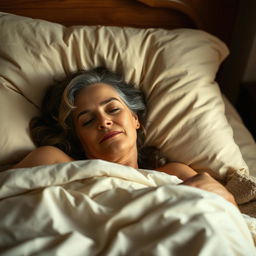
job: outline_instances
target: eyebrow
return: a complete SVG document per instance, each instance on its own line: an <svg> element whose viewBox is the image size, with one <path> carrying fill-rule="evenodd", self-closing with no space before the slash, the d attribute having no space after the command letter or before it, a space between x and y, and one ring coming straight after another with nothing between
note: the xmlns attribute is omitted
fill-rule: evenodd
<svg viewBox="0 0 256 256"><path fill-rule="evenodd" d="M102 102L99 103L100 106L108 104L109 102L114 101L114 100L119 101L118 99L114 97L111 97L107 99L102 101ZM77 119L79 119L79 117L90 112L90 110L85 110L81 111L77 116Z"/></svg>

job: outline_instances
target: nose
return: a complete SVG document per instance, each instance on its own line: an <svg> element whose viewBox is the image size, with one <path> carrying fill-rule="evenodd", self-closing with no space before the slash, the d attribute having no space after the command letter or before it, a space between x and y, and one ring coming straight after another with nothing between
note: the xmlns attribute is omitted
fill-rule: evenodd
<svg viewBox="0 0 256 256"><path fill-rule="evenodd" d="M113 122L111 119L104 115L102 115L98 117L98 129L106 129L112 126Z"/></svg>

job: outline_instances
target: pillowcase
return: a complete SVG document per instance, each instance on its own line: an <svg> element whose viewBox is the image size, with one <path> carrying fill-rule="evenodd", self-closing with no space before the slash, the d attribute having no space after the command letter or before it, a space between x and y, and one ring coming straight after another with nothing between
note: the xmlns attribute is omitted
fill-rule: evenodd
<svg viewBox="0 0 256 256"><path fill-rule="evenodd" d="M225 114L229 123L232 128L234 133L233 136L235 141L239 147L242 155L250 171L250 175L256 177L256 143L252 135L248 129L247 129L238 113L234 107L228 99L223 95L222 94L225 107Z"/></svg>
<svg viewBox="0 0 256 256"><path fill-rule="evenodd" d="M226 119L224 112L224 106L218 85L215 81L215 76L220 64L228 54L228 49L219 39L203 31L188 29L165 30L161 29L142 29L99 26L81 26L67 27L42 20L28 18L0 12L0 35L2 39L0 47L0 114L1 118L0 129L0 145L1 149L0 164L13 164L21 159L35 147L29 136L28 125L31 118L39 113L39 108L46 90L56 80L63 79L67 73L81 69L87 69L99 66L105 66L114 71L122 72L125 76L126 81L134 83L145 93L148 107L147 144L159 147L162 153L172 161L177 161L185 163L198 171L207 170L216 177L223 178L229 170L244 169L247 173L248 169L234 140L232 130Z"/></svg>

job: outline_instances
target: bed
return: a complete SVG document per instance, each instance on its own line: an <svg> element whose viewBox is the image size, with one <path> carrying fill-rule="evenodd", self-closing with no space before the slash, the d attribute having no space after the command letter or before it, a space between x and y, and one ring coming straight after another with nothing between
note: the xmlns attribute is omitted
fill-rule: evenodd
<svg viewBox="0 0 256 256"><path fill-rule="evenodd" d="M228 55L231 36L231 26L228 22L216 28L211 24L223 21L213 19L222 1L201 1L155 0L63 1L43 1L21 0L0 3L0 126L0 168L0 251L2 255L256 255L256 143L227 97L221 92L226 90L216 80L216 76ZM198 172L206 171L225 185L234 195L240 210L215 194L179 184L181 182L177 177L150 170L136 169L100 160L88 160L22 169L12 169L13 165L19 161L35 147L29 135L29 120L40 113L40 104L47 88L70 72L102 65L125 74L126 82L131 82L142 90L146 96L148 111L146 131L146 144L159 147L162 154L170 160L186 163ZM233 0L234 5L222 5L232 21L231 7L238 7ZM211 3L212 9L211 15L201 16Z"/></svg>

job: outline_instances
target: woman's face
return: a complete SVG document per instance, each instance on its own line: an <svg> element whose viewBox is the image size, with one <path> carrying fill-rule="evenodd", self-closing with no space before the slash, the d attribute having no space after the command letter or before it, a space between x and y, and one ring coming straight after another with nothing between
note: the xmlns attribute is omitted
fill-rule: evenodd
<svg viewBox="0 0 256 256"><path fill-rule="evenodd" d="M137 144L136 146L137 134L136 130L140 126L137 115L132 112L123 101L116 90L107 84L98 83L81 90L75 99L75 104L76 108L73 113L73 119L76 131L87 157L95 159L101 159L109 161L132 166L137 168Z"/></svg>

